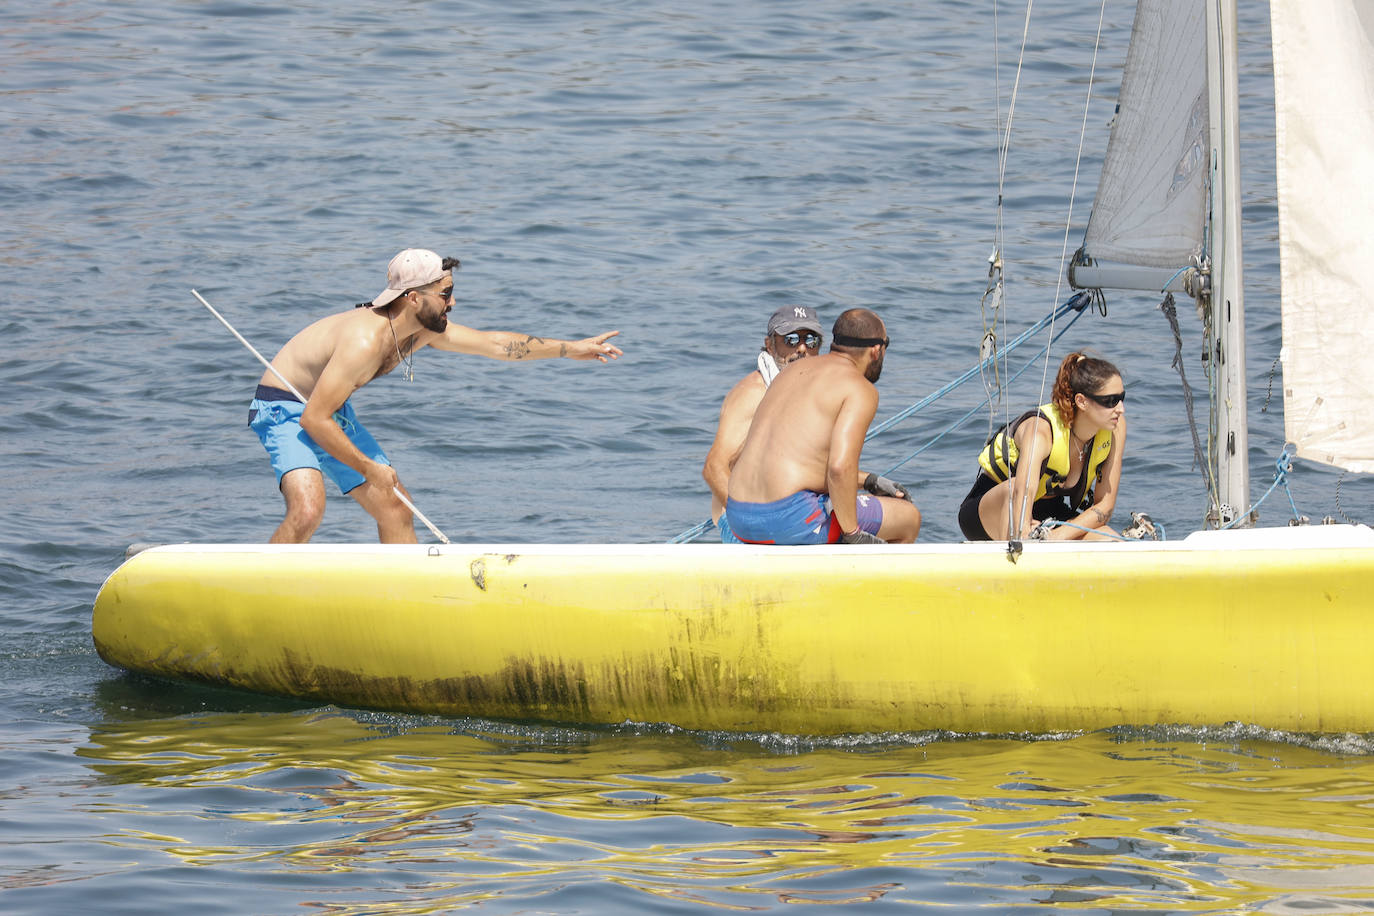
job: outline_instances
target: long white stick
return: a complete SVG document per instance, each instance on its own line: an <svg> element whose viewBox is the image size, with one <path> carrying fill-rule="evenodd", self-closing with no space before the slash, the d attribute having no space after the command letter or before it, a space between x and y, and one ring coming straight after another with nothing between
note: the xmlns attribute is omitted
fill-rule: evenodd
<svg viewBox="0 0 1374 916"><path fill-rule="evenodd" d="M302 403L306 403L306 398L266 359L202 296L193 288L192 293L210 312L227 329ZM444 544L452 543L398 488L394 487L393 492L402 503Z"/></svg>

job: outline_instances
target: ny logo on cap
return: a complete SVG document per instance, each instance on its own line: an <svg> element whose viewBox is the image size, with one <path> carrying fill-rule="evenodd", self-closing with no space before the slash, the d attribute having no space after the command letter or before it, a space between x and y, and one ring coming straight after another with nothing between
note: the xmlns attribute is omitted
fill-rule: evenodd
<svg viewBox="0 0 1374 916"><path fill-rule="evenodd" d="M797 318L807 318L807 311L805 307L794 307L794 316Z"/></svg>

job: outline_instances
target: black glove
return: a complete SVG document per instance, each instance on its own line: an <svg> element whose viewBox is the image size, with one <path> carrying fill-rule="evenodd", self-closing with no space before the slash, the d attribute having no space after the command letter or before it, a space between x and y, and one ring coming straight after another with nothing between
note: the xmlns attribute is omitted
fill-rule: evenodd
<svg viewBox="0 0 1374 916"><path fill-rule="evenodd" d="M839 542L846 544L882 544L887 543L882 539L861 529L857 529L854 533L841 533Z"/></svg>
<svg viewBox="0 0 1374 916"><path fill-rule="evenodd" d="M883 476L870 472L867 476L864 483L864 489L872 494L905 499L910 502L911 498L907 488Z"/></svg>

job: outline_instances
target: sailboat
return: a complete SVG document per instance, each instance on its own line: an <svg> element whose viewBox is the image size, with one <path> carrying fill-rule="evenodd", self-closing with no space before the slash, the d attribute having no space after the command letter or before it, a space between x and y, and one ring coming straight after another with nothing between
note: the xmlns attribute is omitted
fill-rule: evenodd
<svg viewBox="0 0 1374 916"><path fill-rule="evenodd" d="M1374 730L1374 530L1357 524L1254 528L1247 467L1244 315L1241 276L1235 0L1140 0L1102 181L1072 281L1079 288L1140 288L1191 294L1199 306L1208 338L1210 526L1179 541L1053 542L797 547L707 544L346 546L174 545L138 552L112 573L94 603L92 631L101 658L128 670L322 702L409 712L584 724L662 722L689 729L824 734L950 730L969 733L1049 732L1125 725L1246 723L1304 733ZM1361 416L1371 383L1356 369L1374 337L1367 301L1369 233L1336 224L1340 213L1369 213L1364 169L1374 148L1374 20L1353 0L1272 0L1277 113L1283 303L1285 433L1301 457L1361 472L1374 470L1374 451Z"/></svg>

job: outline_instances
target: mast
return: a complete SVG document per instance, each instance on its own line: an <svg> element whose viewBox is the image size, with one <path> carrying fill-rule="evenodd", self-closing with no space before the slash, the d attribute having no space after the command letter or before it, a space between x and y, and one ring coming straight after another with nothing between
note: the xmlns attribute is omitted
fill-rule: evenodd
<svg viewBox="0 0 1374 916"><path fill-rule="evenodd" d="M1211 153L1211 293L1206 324L1207 348L1204 356L1209 372L1214 434L1209 439L1209 457L1217 475L1214 505L1209 508L1208 526L1226 525L1249 507L1246 363L1242 282L1240 165L1239 161L1237 19L1236 0L1208 0L1207 29L1207 57L1209 96L1209 145ZM1253 517L1238 521L1237 526L1252 526Z"/></svg>

